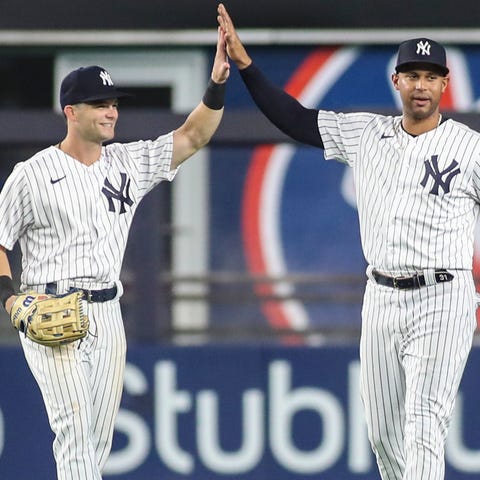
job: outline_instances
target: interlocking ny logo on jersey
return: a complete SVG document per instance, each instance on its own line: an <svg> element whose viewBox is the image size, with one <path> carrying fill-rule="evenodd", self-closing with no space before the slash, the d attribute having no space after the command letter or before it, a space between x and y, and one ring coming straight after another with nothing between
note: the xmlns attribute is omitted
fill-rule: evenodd
<svg viewBox="0 0 480 480"><path fill-rule="evenodd" d="M426 55L430 55L430 50L431 46L428 41L422 42L424 41L421 41L417 43L417 47L416 54Z"/></svg>
<svg viewBox="0 0 480 480"><path fill-rule="evenodd" d="M121 178L121 182L120 186L117 190L106 177L104 183L104 187L102 188L102 192L106 197L108 201L109 207L110 212L116 212L114 201L115 200L119 201L120 205L120 209L119 213L122 214L126 212L125 205L132 206L134 201L130 197L129 191L130 185L130 179L127 180L127 175L124 173L120 173Z"/></svg>
<svg viewBox="0 0 480 480"><path fill-rule="evenodd" d="M425 187L429 178L432 177L434 184L429 193L434 195L438 195L440 186L446 195L450 190L450 184L453 178L460 173L460 168L456 168L459 163L454 159L447 168L441 171L439 170L438 163L438 155L433 155L430 160L426 160L424 163L425 167L425 174L423 180L420 182L423 187Z"/></svg>

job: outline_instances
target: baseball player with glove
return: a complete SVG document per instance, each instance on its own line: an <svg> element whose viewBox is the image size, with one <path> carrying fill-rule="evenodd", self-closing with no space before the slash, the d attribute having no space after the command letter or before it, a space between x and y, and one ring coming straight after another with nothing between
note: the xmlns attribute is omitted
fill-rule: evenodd
<svg viewBox="0 0 480 480"><path fill-rule="evenodd" d="M360 349L361 369L361 388L370 440L383 480L439 480L444 478L444 446L458 388L471 347L476 323L476 294L472 274L474 230L480 203L480 134L454 120L442 117L438 106L449 80L445 48L428 38L409 39L399 46L395 70L391 77L394 89L399 92L403 107L401 116L386 116L370 113L338 113L307 108L268 80L247 53L224 6L218 6L218 21L225 35L228 55L238 66L242 78L258 107L277 127L297 141L323 149L325 158L343 162L353 168L363 250L368 263L366 288L362 313L362 329Z"/></svg>
<svg viewBox="0 0 480 480"><path fill-rule="evenodd" d="M122 288L119 277L130 226L138 204L149 191L162 181L172 181L181 163L210 141L222 118L225 86L229 73L223 34L219 29L216 54L209 83L202 100L178 129L152 140L102 145L113 138L118 115L118 99L126 95L118 90L108 72L100 66L80 67L66 76L61 85L60 100L67 126L66 137L58 144L44 149L26 161L16 165L0 192L0 299L10 315L13 326L18 329L25 357L42 393L51 427L55 435L53 448L59 480L99 480L111 448L115 419L121 399L126 351L125 333L119 304ZM18 240L22 254L21 292L15 291L7 253Z"/></svg>

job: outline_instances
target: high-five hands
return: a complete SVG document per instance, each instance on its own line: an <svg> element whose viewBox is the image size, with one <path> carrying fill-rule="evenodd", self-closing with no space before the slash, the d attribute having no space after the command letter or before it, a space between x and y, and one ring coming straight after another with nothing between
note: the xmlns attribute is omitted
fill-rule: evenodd
<svg viewBox="0 0 480 480"><path fill-rule="evenodd" d="M224 5L220 3L217 9L217 18L220 28L223 33L226 46L226 51L231 60L236 64L239 69L243 69L249 66L252 62L236 31L230 16L227 11Z"/></svg>

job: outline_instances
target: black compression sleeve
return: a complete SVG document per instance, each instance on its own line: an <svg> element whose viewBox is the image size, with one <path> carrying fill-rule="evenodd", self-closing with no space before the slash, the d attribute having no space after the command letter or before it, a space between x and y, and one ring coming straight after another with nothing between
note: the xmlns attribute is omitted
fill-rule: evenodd
<svg viewBox="0 0 480 480"><path fill-rule="evenodd" d="M15 292L12 279L9 276L3 275L1 276L0 277L0 301L5 308L6 301L11 297L9 296L15 295Z"/></svg>
<svg viewBox="0 0 480 480"><path fill-rule="evenodd" d="M253 62L246 68L240 71L241 76L254 101L259 108L268 119L283 132L296 141L324 149L322 140L319 132L317 123L318 109L309 109L304 106L282 89L271 83Z"/></svg>
<svg viewBox="0 0 480 480"><path fill-rule="evenodd" d="M225 83L221 84L216 83L210 78L205 92L202 100L205 105L209 108L215 110L221 110L224 106L225 89L226 85Z"/></svg>

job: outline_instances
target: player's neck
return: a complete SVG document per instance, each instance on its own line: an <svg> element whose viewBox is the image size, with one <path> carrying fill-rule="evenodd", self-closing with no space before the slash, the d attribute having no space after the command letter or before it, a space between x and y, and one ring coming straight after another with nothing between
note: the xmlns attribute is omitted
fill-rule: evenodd
<svg viewBox="0 0 480 480"><path fill-rule="evenodd" d="M57 148L71 157L84 164L88 166L93 164L100 158L102 145L97 143L87 142L78 142L72 141L68 136L56 145Z"/></svg>
<svg viewBox="0 0 480 480"><path fill-rule="evenodd" d="M410 116L404 114L402 120L402 126L405 131L411 135L417 136L432 130L438 127L442 119L442 115L438 112L427 118L423 119L417 119Z"/></svg>

